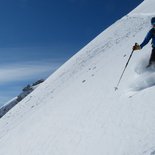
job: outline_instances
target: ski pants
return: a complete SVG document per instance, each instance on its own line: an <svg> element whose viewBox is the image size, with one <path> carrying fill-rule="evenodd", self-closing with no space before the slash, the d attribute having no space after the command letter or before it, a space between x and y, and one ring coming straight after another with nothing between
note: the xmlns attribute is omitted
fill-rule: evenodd
<svg viewBox="0 0 155 155"><path fill-rule="evenodd" d="M152 50L152 51L149 62L151 65L151 63L155 63L155 46Z"/></svg>

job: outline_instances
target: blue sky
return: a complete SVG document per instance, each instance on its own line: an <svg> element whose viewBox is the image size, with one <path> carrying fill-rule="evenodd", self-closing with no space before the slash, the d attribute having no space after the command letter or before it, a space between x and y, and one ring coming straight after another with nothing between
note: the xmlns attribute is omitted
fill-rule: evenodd
<svg viewBox="0 0 155 155"><path fill-rule="evenodd" d="M105 29L117 20L129 12L144 0L69 0L1 0L0 3L0 105L1 105L20 93L23 87L28 84L32 83L41 78L46 78L55 70L90 41Z"/></svg>

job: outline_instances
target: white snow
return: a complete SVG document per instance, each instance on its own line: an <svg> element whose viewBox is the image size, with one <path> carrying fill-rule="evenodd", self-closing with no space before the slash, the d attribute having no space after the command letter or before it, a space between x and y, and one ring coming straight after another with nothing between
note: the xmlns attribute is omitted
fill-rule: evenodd
<svg viewBox="0 0 155 155"><path fill-rule="evenodd" d="M148 16L149 15L155 15L154 2L155 4L154 0L144 0L142 4L140 5L130 13L130 15L133 14L144 15Z"/></svg>
<svg viewBox="0 0 155 155"><path fill-rule="evenodd" d="M151 27L150 20L155 9L155 0L146 0L139 6L133 12L119 20L107 29L81 50L52 75L40 86L15 107L0 120L0 155L155 155L155 98L154 94L155 90L155 74L153 70L146 71L144 67L148 62L151 50L151 45L149 44L140 51L134 52L133 56L125 73L117 91L114 90L130 54L133 46L135 42L141 43L146 34Z"/></svg>

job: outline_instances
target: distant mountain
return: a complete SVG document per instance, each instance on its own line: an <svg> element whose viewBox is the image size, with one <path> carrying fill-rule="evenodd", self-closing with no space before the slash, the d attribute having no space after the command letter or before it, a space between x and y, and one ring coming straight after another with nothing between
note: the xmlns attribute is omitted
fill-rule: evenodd
<svg viewBox="0 0 155 155"><path fill-rule="evenodd" d="M3 106L0 108L0 118L2 117L11 109L18 103L21 101L28 95L33 91L43 82L45 81L42 79L37 81L31 85L26 85L28 86L24 87L22 91L19 95L8 102Z"/></svg>

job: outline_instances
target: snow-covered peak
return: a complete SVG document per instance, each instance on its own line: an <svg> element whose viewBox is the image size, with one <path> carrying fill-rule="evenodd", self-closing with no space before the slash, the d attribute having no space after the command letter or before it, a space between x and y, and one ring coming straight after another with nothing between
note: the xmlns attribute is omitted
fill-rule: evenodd
<svg viewBox="0 0 155 155"><path fill-rule="evenodd" d="M155 16L155 0L144 0L137 8L132 11L129 15L140 15L151 16Z"/></svg>

